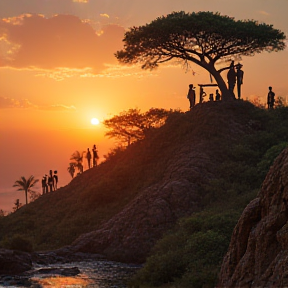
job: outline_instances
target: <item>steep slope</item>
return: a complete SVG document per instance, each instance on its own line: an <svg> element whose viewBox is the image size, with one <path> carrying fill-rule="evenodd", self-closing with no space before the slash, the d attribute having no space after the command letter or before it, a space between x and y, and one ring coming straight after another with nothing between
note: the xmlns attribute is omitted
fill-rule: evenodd
<svg viewBox="0 0 288 288"><path fill-rule="evenodd" d="M288 287L288 245L288 147L278 157L266 177L261 190L257 198L250 202L244 211L237 225L234 230L228 252L225 257L221 268L220 279L218 287Z"/></svg>
<svg viewBox="0 0 288 288"><path fill-rule="evenodd" d="M185 115L181 115L181 119L172 119L158 132L166 137L160 136L165 142L163 149L171 151L161 177L157 182L142 190L123 210L101 226L98 230L82 235L72 245L77 251L103 253L111 258L123 261L143 262L156 241L181 217L187 216L194 212L201 210L201 186L214 178L219 163L225 158L227 148L223 143L233 144L242 136L253 131L247 116L247 109L255 109L251 104L242 102L220 103L206 103L206 105L196 107ZM168 127L170 134L165 131ZM158 158L162 157L159 152Z"/></svg>
<svg viewBox="0 0 288 288"><path fill-rule="evenodd" d="M35 250L55 249L74 242L72 246L74 250L102 253L110 258L125 261L143 262L156 241L180 218L202 210L209 201L215 201L217 194L207 200L203 194L203 187L217 177L220 164L227 160L229 151L245 137L262 131L266 142L265 147L258 147L257 139L252 141L257 150L253 146L250 152L251 158L256 152L258 159L274 142L265 133L265 127L269 121L267 113L245 101L233 101L228 103L218 102L210 102L195 106L192 111L184 113L173 113L164 126L151 131L144 140L137 142L122 152L118 152L104 163L77 176L69 185L40 198L16 212L0 220L0 241L4 247L8 246L10 239L16 234L31 241ZM231 178L238 171L229 166L225 169ZM237 151L237 158L242 157L241 147Z"/></svg>

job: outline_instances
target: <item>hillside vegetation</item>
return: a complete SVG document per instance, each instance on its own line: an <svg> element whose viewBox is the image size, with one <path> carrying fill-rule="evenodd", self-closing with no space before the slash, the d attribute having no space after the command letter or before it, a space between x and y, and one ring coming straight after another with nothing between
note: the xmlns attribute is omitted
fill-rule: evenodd
<svg viewBox="0 0 288 288"><path fill-rule="evenodd" d="M7 248L21 247L22 250L42 250L55 249L70 244L84 233L97 230L127 207L145 191L168 177L177 179L177 172L181 167L186 152L196 150L195 158L185 160L205 166L202 171L207 171L207 175L185 175L186 179L195 184L195 203L167 226L163 234L156 234L160 241L149 243L149 256L144 267L133 280L134 284L144 283L155 286L173 282L185 287L211 287L215 285L221 261L228 247L232 231L243 209L257 194L268 170L277 155L288 145L288 108L284 107L269 111L258 108L245 101L234 101L226 103L218 102L204 103L185 113L177 112L172 113L162 128L150 130L145 139L129 146L125 151L118 151L97 167L91 169L72 180L70 184L38 199L9 216L0 218L0 245ZM205 159L201 159L201 151L205 152ZM196 166L195 173L200 170Z"/></svg>

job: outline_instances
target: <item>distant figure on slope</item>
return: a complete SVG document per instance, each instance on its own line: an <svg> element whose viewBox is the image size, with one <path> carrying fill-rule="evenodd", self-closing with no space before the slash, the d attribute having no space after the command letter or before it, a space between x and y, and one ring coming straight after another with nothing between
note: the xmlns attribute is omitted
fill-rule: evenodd
<svg viewBox="0 0 288 288"><path fill-rule="evenodd" d="M210 95L209 93L209 101L213 102L214 100L214 96L212 92Z"/></svg>
<svg viewBox="0 0 288 288"><path fill-rule="evenodd" d="M97 161L99 158L97 149L95 143L92 150L93 154L93 167L97 166Z"/></svg>
<svg viewBox="0 0 288 288"><path fill-rule="evenodd" d="M87 148L86 159L87 157L88 165L89 170L91 166L91 153L89 149L90 148Z"/></svg>
<svg viewBox="0 0 288 288"><path fill-rule="evenodd" d="M237 85L237 89L238 99L242 98L241 97L241 86L243 83L244 72L240 69L244 66L242 64L238 63L236 66L236 71Z"/></svg>
<svg viewBox="0 0 288 288"><path fill-rule="evenodd" d="M52 170L49 171L48 184L49 188L49 192L52 192L54 189L54 179L52 174Z"/></svg>
<svg viewBox="0 0 288 288"><path fill-rule="evenodd" d="M221 100L221 96L218 89L216 89L216 94L215 99L216 101L220 101Z"/></svg>
<svg viewBox="0 0 288 288"><path fill-rule="evenodd" d="M199 103L203 103L204 97L206 96L206 92L204 90L202 86L200 86L200 96Z"/></svg>
<svg viewBox="0 0 288 288"><path fill-rule="evenodd" d="M57 190L58 179L57 170L55 170L54 173L53 177L54 179L54 190Z"/></svg>
<svg viewBox="0 0 288 288"><path fill-rule="evenodd" d="M232 61L230 65L230 66L229 70L227 74L228 86L229 91L235 96L234 93L234 89L236 82L236 74L234 66L234 61Z"/></svg>
<svg viewBox="0 0 288 288"><path fill-rule="evenodd" d="M195 87L194 89L193 84L190 84L189 87L187 98L189 99L190 105L190 109L192 109L195 105L195 97L196 99L195 91Z"/></svg>
<svg viewBox="0 0 288 288"><path fill-rule="evenodd" d="M272 90L272 88L270 85L268 95L267 94L267 99L268 109L273 109L274 107L275 98L275 94Z"/></svg>
<svg viewBox="0 0 288 288"><path fill-rule="evenodd" d="M42 195L46 194L48 191L47 179L47 175L45 174L42 179L41 184L42 182Z"/></svg>

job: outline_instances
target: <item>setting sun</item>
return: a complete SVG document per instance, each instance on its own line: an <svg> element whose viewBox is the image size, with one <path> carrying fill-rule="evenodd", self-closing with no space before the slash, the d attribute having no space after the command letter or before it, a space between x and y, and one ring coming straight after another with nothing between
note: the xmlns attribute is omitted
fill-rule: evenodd
<svg viewBox="0 0 288 288"><path fill-rule="evenodd" d="M96 118L92 118L91 120L91 124L93 125L97 125L101 122Z"/></svg>

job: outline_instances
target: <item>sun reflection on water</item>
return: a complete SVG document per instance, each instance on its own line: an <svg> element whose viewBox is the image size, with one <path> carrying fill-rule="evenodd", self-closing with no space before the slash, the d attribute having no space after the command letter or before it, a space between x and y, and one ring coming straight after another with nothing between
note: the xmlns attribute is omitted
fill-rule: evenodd
<svg viewBox="0 0 288 288"><path fill-rule="evenodd" d="M75 288L90 287L99 288L99 286L98 285L94 283L92 287L91 285L92 281L88 279L79 278L75 277L69 277L53 276L55 277L39 278L32 278L33 283L37 284L41 287L45 288L47 287L60 288Z"/></svg>

